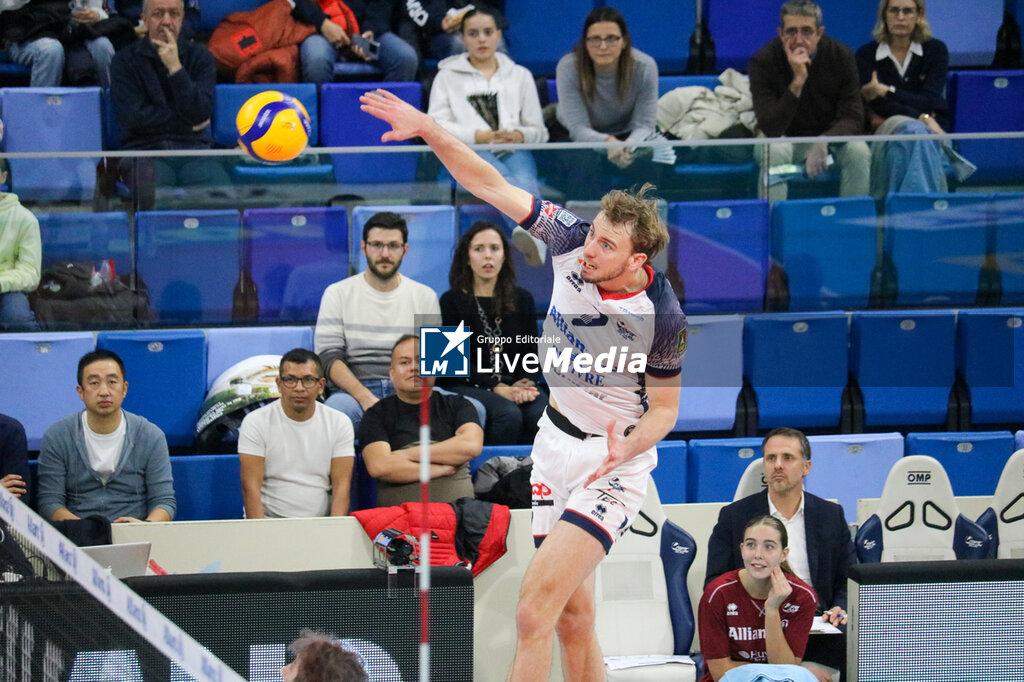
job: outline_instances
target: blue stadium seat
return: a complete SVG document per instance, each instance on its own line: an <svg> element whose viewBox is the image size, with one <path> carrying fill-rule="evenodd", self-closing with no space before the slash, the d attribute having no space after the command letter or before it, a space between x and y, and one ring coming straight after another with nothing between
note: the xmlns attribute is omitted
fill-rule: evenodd
<svg viewBox="0 0 1024 682"><path fill-rule="evenodd" d="M1024 430L1019 430L1014 433L1015 450L1018 450L1024 448Z"/></svg>
<svg viewBox="0 0 1024 682"><path fill-rule="evenodd" d="M371 216L381 211L390 211L400 214L406 221L409 229L408 242L410 247L401 267L402 274L430 287L439 295L448 289L448 273L456 241L455 209L451 206L408 206L358 206L353 209L350 234L352 259L352 265L357 272L365 271L366 261L360 249L363 226Z"/></svg>
<svg viewBox="0 0 1024 682"><path fill-rule="evenodd" d="M482 464L488 460L495 457L503 456L524 457L530 455L532 450L532 445L492 445L488 446L483 446L481 454L469 461L471 474L475 474Z"/></svg>
<svg viewBox="0 0 1024 682"><path fill-rule="evenodd" d="M657 446L658 464L651 474L659 492L662 504L681 504L687 502L687 455L688 449L686 441L680 440L663 440Z"/></svg>
<svg viewBox="0 0 1024 682"><path fill-rule="evenodd" d="M65 332L58 333L0 334L0 355L3 359L2 381L4 388L0 393L0 412L19 420L25 428L29 450L39 450L45 430L59 419L84 407L76 393L78 360L84 355L96 348L96 340L93 332Z"/></svg>
<svg viewBox="0 0 1024 682"><path fill-rule="evenodd" d="M852 313L850 333L850 369L863 395L864 423L869 428L898 425L940 425L946 423L950 391L954 381L954 356L955 314L951 311L868 311Z"/></svg>
<svg viewBox="0 0 1024 682"><path fill-rule="evenodd" d="M842 505L848 522L854 524L857 520L857 499L880 497L889 470L904 454L904 439L900 433L879 433L874 434L850 434L809 436L812 454L812 470L805 480L805 489L820 497L837 500Z"/></svg>
<svg viewBox="0 0 1024 682"><path fill-rule="evenodd" d="M151 304L162 324L226 323L232 319L233 294L240 272L241 231L238 212L234 210L199 210L195 211L141 211L136 214L136 226L138 234L138 274L149 290Z"/></svg>
<svg viewBox="0 0 1024 682"><path fill-rule="evenodd" d="M361 453L356 453L352 476L352 482L350 496L350 512L365 509L375 508L377 504L377 481L368 473Z"/></svg>
<svg viewBox="0 0 1024 682"><path fill-rule="evenodd" d="M976 496L993 494L1004 466L1015 450L1013 435L1010 431L992 431L988 432L910 433L906 436L906 455L926 455L937 460L947 472L956 496Z"/></svg>
<svg viewBox="0 0 1024 682"><path fill-rule="evenodd" d="M941 38L947 45L949 52L949 66L954 67L984 67L993 63L997 41L996 37L1004 18L1004 7L1009 10L1011 3L1004 3L1004 0L978 0L972 3L970 11L965 13L962 6L955 2L938 2L930 3L927 8L927 16L934 35Z"/></svg>
<svg viewBox="0 0 1024 682"><path fill-rule="evenodd" d="M128 216L123 212L93 213L64 213L37 214L41 234L43 265L44 269L57 263L69 261L91 261L95 263L112 258L117 274L126 274L132 270L130 243L131 237Z"/></svg>
<svg viewBox="0 0 1024 682"><path fill-rule="evenodd" d="M0 89L0 106L5 128L3 148L7 152L49 152L100 151L102 147L102 122L100 108L100 87L72 88L46 88L16 87ZM93 201L98 158L48 158L44 159L10 159L12 191L18 194L22 201Z"/></svg>
<svg viewBox="0 0 1024 682"><path fill-rule="evenodd" d="M391 129L389 125L361 111L359 97L366 92L378 88L385 88L418 109L422 107L422 86L416 81L399 83L327 83L322 86L320 92L321 141L325 147L381 146L381 135ZM413 153L386 153L382 154L336 154L332 156L337 183L357 184L399 182L411 183L415 180L418 155ZM399 143L388 143L389 147L411 145L411 140Z"/></svg>
<svg viewBox="0 0 1024 682"><path fill-rule="evenodd" d="M516 274L517 284L530 292L534 297L536 312L544 313L548 310L553 282L553 270L549 261L537 268L527 264L521 252L513 247L506 257L511 256ZM487 204L462 204L458 211L458 232L461 237L475 222L482 220L490 221L502 228L506 223L505 218L498 210Z"/></svg>
<svg viewBox="0 0 1024 682"><path fill-rule="evenodd" d="M867 2L850 2L846 0L820 0L818 4L821 8L823 13L823 23L826 34L843 43L855 51L869 40L878 16L877 9L877 3ZM927 15L931 18L933 7L929 6Z"/></svg>
<svg viewBox="0 0 1024 682"><path fill-rule="evenodd" d="M782 3L768 2L761 0L706 0L705 5L705 17L715 45L716 62L715 69L720 72L728 68L733 68L746 73L749 58L762 46L777 35L776 30L779 24L779 8Z"/></svg>
<svg viewBox="0 0 1024 682"><path fill-rule="evenodd" d="M687 503L720 502L732 501L737 485L751 460L762 457L761 438L727 438L723 439L694 439L689 441L687 456Z"/></svg>
<svg viewBox="0 0 1024 682"><path fill-rule="evenodd" d="M996 193L990 196L991 217L994 224L995 238L995 252L1000 274L1000 283L1003 302L1012 303L1024 302L1024 192Z"/></svg>
<svg viewBox="0 0 1024 682"><path fill-rule="evenodd" d="M1024 422L1024 323L1024 309L976 309L959 311L957 321L957 369L967 385L970 403L970 424L1006 424Z"/></svg>
<svg viewBox="0 0 1024 682"><path fill-rule="evenodd" d="M310 326L283 326L281 327L237 327L211 328L207 330L207 348L206 391L210 388L219 375L238 362L252 356L268 354L281 355L294 348L313 349L313 332Z"/></svg>
<svg viewBox="0 0 1024 682"><path fill-rule="evenodd" d="M509 27L504 33L512 58L535 75L554 75L557 63L562 56L572 50L581 35L584 21L596 4L591 0L561 0L555 3L544 0L518 0L506 3L505 14ZM545 27L559 27L555 30L546 30Z"/></svg>
<svg viewBox="0 0 1024 682"><path fill-rule="evenodd" d="M696 16L696 0L651 0L643 3L618 3L617 7L622 14L629 29L632 46L653 57L657 63L659 72L682 72L686 67L689 54L688 47L690 38L693 32ZM582 32L582 21L576 30Z"/></svg>
<svg viewBox="0 0 1024 682"><path fill-rule="evenodd" d="M0 76L4 81L11 80L23 80L27 82L30 76L30 71L29 67L10 61L10 56L6 50L0 50Z"/></svg>
<svg viewBox="0 0 1024 682"><path fill-rule="evenodd" d="M368 79L380 80L383 74L379 67L376 63L360 61L355 61L339 60L334 63L333 71L335 78L339 80Z"/></svg>
<svg viewBox="0 0 1024 682"><path fill-rule="evenodd" d="M737 400L743 383L743 318L737 315L693 316L688 319L686 358L682 367L679 411L673 432L720 431L733 429L735 425Z"/></svg>
<svg viewBox="0 0 1024 682"><path fill-rule="evenodd" d="M718 75L659 75L658 82L658 95L660 97L673 90L680 87L701 86L713 90L722 83L721 82Z"/></svg>
<svg viewBox="0 0 1024 682"><path fill-rule="evenodd" d="M938 305L971 304L976 301L981 267L987 250L988 210L988 197L980 194L957 193L953 194L889 194L885 207L885 243L896 269L898 284L897 303L905 305Z"/></svg>
<svg viewBox="0 0 1024 682"><path fill-rule="evenodd" d="M255 8L262 4L262 0L202 0L199 28L205 31L213 31L222 20L229 14L240 11L247 11Z"/></svg>
<svg viewBox="0 0 1024 682"><path fill-rule="evenodd" d="M123 359L129 390L124 402L124 409L143 416L163 430L169 446L189 446L194 440L197 415L205 396L207 357L205 332L201 329L187 330L165 330L152 330L99 332L96 347L115 351Z"/></svg>
<svg viewBox="0 0 1024 682"><path fill-rule="evenodd" d="M121 141L122 137L120 127L114 110L113 103L109 88L102 88L101 93L102 140L103 142L103 148L107 150L116 150L120 148Z"/></svg>
<svg viewBox="0 0 1024 682"><path fill-rule="evenodd" d="M171 463L177 506L175 521L189 521L235 519L243 519L243 505L241 493L239 457L235 454L217 455L202 455L172 456Z"/></svg>
<svg viewBox="0 0 1024 682"><path fill-rule="evenodd" d="M780 426L809 427L839 427L842 408L842 395L848 380L848 321L844 312L747 315L744 323L743 347L744 353L744 374L757 396L758 412L757 429L768 429Z"/></svg>
<svg viewBox="0 0 1024 682"><path fill-rule="evenodd" d="M295 320L300 321L315 321L324 289L330 284L348 276L348 219L346 207L323 207L251 209L243 211L243 264L255 282L259 303L259 319L263 321ZM285 304L286 290L290 299L286 310Z"/></svg>
<svg viewBox="0 0 1024 682"><path fill-rule="evenodd" d="M872 273L876 258L877 220L874 201L869 197L798 199L775 202L771 210L772 258L785 269L789 288L790 310L818 310L867 307Z"/></svg>
<svg viewBox="0 0 1024 682"><path fill-rule="evenodd" d="M686 313L756 310L762 309L768 265L768 203L762 200L733 200L729 201L675 202L668 205L668 224L672 239L669 248L670 271L674 263L682 282Z"/></svg>
<svg viewBox="0 0 1024 682"><path fill-rule="evenodd" d="M955 133L1017 131L1024 130L1024 71L988 71L966 72L957 72L955 80L955 92L951 102ZM1018 138L994 140L963 140L958 143L960 152L978 167L978 171L968 180L972 184L1009 184L1024 181L1024 140Z"/></svg>

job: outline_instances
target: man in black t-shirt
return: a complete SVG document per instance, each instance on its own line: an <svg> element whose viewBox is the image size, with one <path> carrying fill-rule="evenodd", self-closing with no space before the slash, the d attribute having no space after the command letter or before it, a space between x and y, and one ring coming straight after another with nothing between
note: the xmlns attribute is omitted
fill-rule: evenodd
<svg viewBox="0 0 1024 682"><path fill-rule="evenodd" d="M421 392L422 381L433 383L431 378L420 378L418 369L419 343L415 335L403 335L392 348L389 375L395 389L395 394L382 399L366 411L359 428L359 442L364 444L362 454L368 471L378 482L378 506L392 506L419 500L420 445L419 440ZM462 497L473 497L473 488L468 463L482 452L483 430L480 426L475 408L462 396L431 392L429 408L431 441L430 450L430 502L450 502Z"/></svg>

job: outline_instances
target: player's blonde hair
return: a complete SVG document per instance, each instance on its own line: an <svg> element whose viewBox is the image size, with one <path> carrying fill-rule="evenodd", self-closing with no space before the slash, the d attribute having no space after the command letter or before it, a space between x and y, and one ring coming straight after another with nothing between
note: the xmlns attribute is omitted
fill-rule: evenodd
<svg viewBox="0 0 1024 682"><path fill-rule="evenodd" d="M601 202L602 211L612 224L625 226L629 228L634 252L645 253L649 262L668 245L669 239L668 230L658 211L656 200L647 196L655 188L653 184L645 183L636 193L619 190L613 190L604 195Z"/></svg>

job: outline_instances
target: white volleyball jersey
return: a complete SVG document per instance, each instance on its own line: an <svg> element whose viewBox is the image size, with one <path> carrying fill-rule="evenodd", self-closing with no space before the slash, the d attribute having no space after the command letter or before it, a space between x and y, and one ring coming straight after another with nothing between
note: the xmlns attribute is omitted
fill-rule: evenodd
<svg viewBox="0 0 1024 682"><path fill-rule="evenodd" d="M612 293L601 290L598 285L584 281L581 275L582 249L591 225L563 207L535 198L532 213L522 224L534 236L546 243L552 258L554 281L550 305L539 345L541 366L558 410L583 431L599 435L606 434L609 421L613 420L620 435L637 422L646 409L645 374L660 378L678 377L686 348L686 321L675 294L665 277L647 266L648 284L643 290L628 294ZM562 358L572 357L574 362L545 362L545 357L552 354ZM637 372L638 353L647 358L642 370Z"/></svg>

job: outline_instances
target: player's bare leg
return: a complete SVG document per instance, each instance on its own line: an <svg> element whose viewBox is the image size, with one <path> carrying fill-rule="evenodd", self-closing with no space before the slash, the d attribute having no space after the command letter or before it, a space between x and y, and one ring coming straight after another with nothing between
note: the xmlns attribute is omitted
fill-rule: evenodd
<svg viewBox="0 0 1024 682"><path fill-rule="evenodd" d="M563 677L566 682L602 682L605 678L604 662L595 628L595 604L594 591L595 577L593 571L569 598L556 625L556 630L561 648Z"/></svg>
<svg viewBox="0 0 1024 682"><path fill-rule="evenodd" d="M509 678L511 682L548 679L551 663L552 642L556 627L563 628L560 619L571 598L589 579L591 604L589 610L581 609L572 614L582 616L590 612L589 628L593 631L593 571L605 555L604 548L598 540L578 527L560 520L534 555L523 579L517 611L517 643L516 652ZM572 631L569 642L563 642L563 656L579 662L578 669L585 669L582 663L593 656L591 649L596 648L596 636L589 639L579 634L584 626L582 622L571 617L566 623L566 632ZM578 602L573 602L574 610L582 605ZM578 650L581 645L585 647L585 651Z"/></svg>

